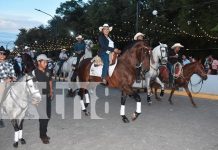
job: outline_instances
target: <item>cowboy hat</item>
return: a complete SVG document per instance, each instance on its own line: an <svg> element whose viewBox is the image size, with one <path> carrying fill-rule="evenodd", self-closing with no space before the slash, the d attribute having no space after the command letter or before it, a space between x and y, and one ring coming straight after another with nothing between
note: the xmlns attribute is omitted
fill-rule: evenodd
<svg viewBox="0 0 218 150"><path fill-rule="evenodd" d="M179 43L176 43L170 48L173 49L177 47L181 47L179 48L185 47Z"/></svg>
<svg viewBox="0 0 218 150"><path fill-rule="evenodd" d="M66 51L66 49L62 49L61 51L64 52L62 51Z"/></svg>
<svg viewBox="0 0 218 150"><path fill-rule="evenodd" d="M24 49L29 49L29 47L27 46L25 46Z"/></svg>
<svg viewBox="0 0 218 150"><path fill-rule="evenodd" d="M76 40L81 39L83 40L84 38L83 39L82 35L78 35L76 38Z"/></svg>
<svg viewBox="0 0 218 150"><path fill-rule="evenodd" d="M112 32L113 27L109 27L109 25L108 24L104 24L104 25L99 27L99 30L101 33L104 27L108 27L110 32L111 30Z"/></svg>
<svg viewBox="0 0 218 150"><path fill-rule="evenodd" d="M2 53L6 53L6 51L4 47L2 45L0 48L0 52Z"/></svg>
<svg viewBox="0 0 218 150"><path fill-rule="evenodd" d="M134 36L134 40L138 40L136 39L140 36L144 36L143 37L145 36L143 33L139 32Z"/></svg>

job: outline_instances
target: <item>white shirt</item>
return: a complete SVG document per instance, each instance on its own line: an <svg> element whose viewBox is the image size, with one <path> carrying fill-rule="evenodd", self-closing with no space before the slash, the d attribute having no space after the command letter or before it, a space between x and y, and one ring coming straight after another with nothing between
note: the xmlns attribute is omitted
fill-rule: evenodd
<svg viewBox="0 0 218 150"><path fill-rule="evenodd" d="M114 48L114 42L108 37L107 39L109 40L109 44L108 47Z"/></svg>
<svg viewBox="0 0 218 150"><path fill-rule="evenodd" d="M68 57L66 53L65 52L61 52L59 56L59 59L64 60L66 60Z"/></svg>

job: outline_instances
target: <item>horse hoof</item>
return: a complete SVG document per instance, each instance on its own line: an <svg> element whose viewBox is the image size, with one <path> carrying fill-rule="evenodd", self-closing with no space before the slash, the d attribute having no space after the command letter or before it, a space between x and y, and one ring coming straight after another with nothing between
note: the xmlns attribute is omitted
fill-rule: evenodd
<svg viewBox="0 0 218 150"><path fill-rule="evenodd" d="M171 105L175 104L171 101L169 101L170 105Z"/></svg>
<svg viewBox="0 0 218 150"><path fill-rule="evenodd" d="M21 138L23 139L20 139L21 144L26 144L26 143L25 139Z"/></svg>
<svg viewBox="0 0 218 150"><path fill-rule="evenodd" d="M90 112L85 112L85 116L90 116Z"/></svg>
<svg viewBox="0 0 218 150"><path fill-rule="evenodd" d="M192 107L197 108L197 105L195 104L192 105L194 106Z"/></svg>
<svg viewBox="0 0 218 150"><path fill-rule="evenodd" d="M125 123L129 123L130 122L126 116L124 116L126 115L122 116L122 121Z"/></svg>
<svg viewBox="0 0 218 150"><path fill-rule="evenodd" d="M163 97L164 95L164 90L161 90L160 95L160 97Z"/></svg>
<svg viewBox="0 0 218 150"><path fill-rule="evenodd" d="M18 148L18 142L15 142L13 145L14 148Z"/></svg>
<svg viewBox="0 0 218 150"><path fill-rule="evenodd" d="M132 121L135 121L138 117L140 114L141 113L134 112L132 116Z"/></svg>

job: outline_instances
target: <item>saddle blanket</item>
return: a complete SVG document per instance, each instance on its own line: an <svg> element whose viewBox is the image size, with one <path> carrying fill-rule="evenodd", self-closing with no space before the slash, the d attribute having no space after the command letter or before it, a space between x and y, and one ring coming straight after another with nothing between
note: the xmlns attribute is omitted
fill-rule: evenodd
<svg viewBox="0 0 218 150"><path fill-rule="evenodd" d="M103 65L95 66L95 65L93 62L90 69L90 76L92 76L101 77L102 73L102 71ZM117 58L115 64L109 66L109 70L108 73L110 77L111 77L117 64Z"/></svg>

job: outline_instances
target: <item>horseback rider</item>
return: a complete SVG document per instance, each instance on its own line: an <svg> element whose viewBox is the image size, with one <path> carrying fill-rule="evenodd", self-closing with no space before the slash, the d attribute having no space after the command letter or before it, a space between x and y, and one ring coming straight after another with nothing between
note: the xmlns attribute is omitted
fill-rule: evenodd
<svg viewBox="0 0 218 150"><path fill-rule="evenodd" d="M168 56L169 54L168 59L168 67L170 75L169 76L169 83L170 85L168 86L172 87L173 85L174 80L172 79L174 78L173 75L175 73L174 66L175 64L180 62L179 59L179 53L180 49L184 47L184 46L179 43L175 43L171 48L171 51L170 49Z"/></svg>
<svg viewBox="0 0 218 150"><path fill-rule="evenodd" d="M6 86L6 84L16 80L15 71L13 65L7 61L6 60L9 54L9 51L5 50L3 46L1 46L0 49L0 103L3 96L4 90ZM4 127L4 123L2 119L1 113L1 109L0 111L0 128L3 128Z"/></svg>
<svg viewBox="0 0 218 150"><path fill-rule="evenodd" d="M66 49L62 49L60 54L59 55L59 61L60 59L59 64L59 68L57 74L59 75L61 73L61 69L64 63L68 58L67 54L66 53Z"/></svg>
<svg viewBox="0 0 218 150"><path fill-rule="evenodd" d="M135 42L138 41L143 41L145 36L143 33L139 32L134 36L134 40ZM140 75L141 67L139 66L135 67L137 68L136 71L136 82L140 82Z"/></svg>
<svg viewBox="0 0 218 150"><path fill-rule="evenodd" d="M104 24L104 25L99 27L99 30L101 33L98 39L99 45L100 45L100 49L98 53L98 54L101 58L103 62L102 77L101 75L103 83L103 84L107 85L106 77L108 76L109 62L109 54L110 52L114 52L119 53L120 51L119 49L115 48L114 43L109 36L109 32L112 31L112 26L111 28L108 24Z"/></svg>
<svg viewBox="0 0 218 150"><path fill-rule="evenodd" d="M77 67L81 58L85 53L85 46L86 46L84 41L84 37L83 39L82 35L78 35L76 38L77 42L74 46L74 52L76 53L77 57L76 67Z"/></svg>

